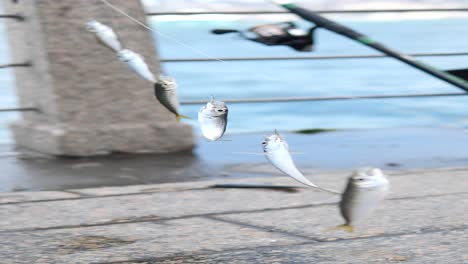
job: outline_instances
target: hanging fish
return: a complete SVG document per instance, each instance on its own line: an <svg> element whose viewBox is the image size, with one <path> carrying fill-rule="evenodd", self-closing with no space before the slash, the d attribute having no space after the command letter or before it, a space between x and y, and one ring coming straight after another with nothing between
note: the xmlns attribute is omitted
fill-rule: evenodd
<svg viewBox="0 0 468 264"><path fill-rule="evenodd" d="M379 168L364 168L354 173L349 179L341 200L339 205L341 214L345 221L345 224L339 226L333 229L343 229L349 232L353 232L353 225L359 221L370 215L382 200L388 191L389 187L389 183L385 176Z"/></svg>
<svg viewBox="0 0 468 264"><path fill-rule="evenodd" d="M298 170L293 161L291 155L289 151L289 147L287 143L283 137L275 130L275 133L266 137L262 143L264 153L271 164L284 173L299 182L307 186L320 190L336 194L340 194L338 192L320 187L310 181Z"/></svg>
<svg viewBox="0 0 468 264"><path fill-rule="evenodd" d="M118 51L122 50L122 46L116 34L111 27L110 27L99 22L95 20L90 20L86 25L86 29L91 32L94 33L98 41L105 46L109 48L115 52L120 52Z"/></svg>
<svg viewBox="0 0 468 264"><path fill-rule="evenodd" d="M150 81L150 82L154 83L156 82L155 78L153 74L150 70L144 59L141 55L137 53L127 49L122 49L124 50L120 50L117 54L120 60L128 65L129 68L146 80Z"/></svg>
<svg viewBox="0 0 468 264"><path fill-rule="evenodd" d="M160 75L157 81L154 85L154 89L155 95L159 102L168 110L176 115L176 119L178 122L183 118L191 119L191 118L180 114L179 111L180 105L177 96L177 86L176 81L172 77Z"/></svg>
<svg viewBox="0 0 468 264"><path fill-rule="evenodd" d="M213 95L210 101L198 111L198 119L203 136L209 140L215 141L221 138L224 134L226 130L228 113L228 109L225 103L221 101L215 101Z"/></svg>

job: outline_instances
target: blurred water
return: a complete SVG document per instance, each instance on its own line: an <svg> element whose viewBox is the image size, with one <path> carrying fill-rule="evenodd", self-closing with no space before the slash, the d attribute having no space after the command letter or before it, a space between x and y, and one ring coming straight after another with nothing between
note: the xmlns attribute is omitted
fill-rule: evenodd
<svg viewBox="0 0 468 264"><path fill-rule="evenodd" d="M227 62L167 63L162 66L166 72L178 79L180 100L199 99L208 99L211 93L220 99L232 98L302 96L316 96L448 92L456 92L458 89L391 59L367 59L363 60L330 60ZM465 114L468 110L465 97L447 98L437 98L345 101L252 104L236 104L230 106L230 120L228 131L232 133L271 130L275 128L282 130L291 130L309 128L376 128L429 126L434 127L464 127L468 125L468 119ZM150 23L164 35L155 36L161 58L261 56L292 56L311 55L298 53L286 47L268 47L227 35L212 35L208 32L214 28L232 28L243 29L257 24L271 21L248 18L241 20L207 20L161 21L150 19ZM341 16L338 20L396 49L406 53L425 52L452 52L468 50L468 18L419 19L389 20L351 19ZM317 45L314 55L356 54L376 54L376 52L335 34L319 29L317 36ZM16 105L13 85L14 79L10 70L0 69L0 104L2 108ZM439 57L420 59L442 69L468 67L467 57ZM0 113L0 142L7 142L11 140L5 125L19 115ZM0 24L0 63L9 62L4 30ZM200 106L183 106L182 112L194 118L187 122L196 125L196 114ZM189 46L181 45L179 41Z"/></svg>
<svg viewBox="0 0 468 264"><path fill-rule="evenodd" d="M441 92L457 92L456 88L392 59L367 59L363 60L325 60L187 63L165 63L164 69L179 80L181 100L207 98L212 94L220 98L278 97L289 96L319 96ZM290 130L319 127L334 128L371 128L428 126L441 127L465 127L468 123L466 98L435 98L317 102L310 102L231 105L229 132L263 131L275 129ZM160 53L162 58L202 57L200 51L214 57L259 56L297 56L304 55L285 47L267 47L227 35L220 36L207 34L212 28L230 28L243 29L264 21L159 21L153 20L153 25L161 32L191 46L187 48L164 36L157 36ZM407 53L463 51L468 49L468 18L445 19L384 21L348 19L342 22L396 49ZM320 29L317 35L317 47L313 55L356 54L373 54L377 53L348 39ZM441 69L468 67L467 57L440 57L421 59ZM195 118L199 106L183 106L183 112Z"/></svg>

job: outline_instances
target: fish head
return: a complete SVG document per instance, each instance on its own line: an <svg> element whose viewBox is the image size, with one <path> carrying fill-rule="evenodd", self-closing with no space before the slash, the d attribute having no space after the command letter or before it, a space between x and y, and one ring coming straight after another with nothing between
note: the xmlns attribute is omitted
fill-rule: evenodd
<svg viewBox="0 0 468 264"><path fill-rule="evenodd" d="M96 20L91 20L86 23L86 30L87 30L91 32L97 32L100 25L103 25Z"/></svg>
<svg viewBox="0 0 468 264"><path fill-rule="evenodd" d="M283 136L278 133L276 129L273 134L269 135L266 136L261 144L264 152L269 152L277 150L281 148L285 148L288 150L289 148L287 143L283 137Z"/></svg>
<svg viewBox="0 0 468 264"><path fill-rule="evenodd" d="M176 89L177 83L176 85L176 81L173 77L162 75L160 75L157 80L157 82L158 86L165 90L171 90Z"/></svg>
<svg viewBox="0 0 468 264"><path fill-rule="evenodd" d="M130 61L134 59L136 55L133 51L127 49L123 49L123 50L118 51L117 55L119 58L121 60L125 62Z"/></svg>
<svg viewBox="0 0 468 264"><path fill-rule="evenodd" d="M91 32L95 33L100 31L104 29L105 27L104 25L96 20L90 20L90 21L86 23L86 29Z"/></svg>
<svg viewBox="0 0 468 264"><path fill-rule="evenodd" d="M213 97L212 98L205 106L202 111L203 111L203 115L204 114L211 117L218 117L227 115L228 111L228 107L227 106L224 102L220 101L215 101Z"/></svg>
<svg viewBox="0 0 468 264"><path fill-rule="evenodd" d="M387 179L381 170L377 168L364 168L359 170L352 175L350 179L352 184L359 188L374 188L384 186L388 184L388 180Z"/></svg>

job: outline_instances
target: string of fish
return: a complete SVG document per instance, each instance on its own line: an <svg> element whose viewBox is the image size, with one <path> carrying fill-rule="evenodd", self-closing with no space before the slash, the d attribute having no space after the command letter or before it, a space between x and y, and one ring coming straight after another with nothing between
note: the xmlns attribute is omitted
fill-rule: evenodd
<svg viewBox="0 0 468 264"><path fill-rule="evenodd" d="M93 19L87 23L86 28L96 35L97 40L103 45L115 52L120 60L141 77L154 85L155 96L164 107L176 116L177 121L187 117L179 113L179 102L177 96L177 85L175 79L169 76L161 75L155 78L142 56L136 52L123 48L119 39L112 28ZM388 190L388 181L380 170L375 168L366 168L356 172L349 178L340 203L340 212L346 223L339 227L351 232L355 223L371 213L383 198ZM275 130L274 134L266 136L262 144L264 153L269 162L280 171L308 187L334 194L340 194L340 192L321 187L310 181L298 170L292 159L288 144L283 137ZM198 119L202 134L206 139L213 141L219 140L225 133L227 125L228 107L223 101L215 101L212 95L211 100L198 111ZM100 0L105 4L147 29L189 48L204 56L222 62L226 62L207 54L162 33L133 18L117 7L111 4L106 0Z"/></svg>

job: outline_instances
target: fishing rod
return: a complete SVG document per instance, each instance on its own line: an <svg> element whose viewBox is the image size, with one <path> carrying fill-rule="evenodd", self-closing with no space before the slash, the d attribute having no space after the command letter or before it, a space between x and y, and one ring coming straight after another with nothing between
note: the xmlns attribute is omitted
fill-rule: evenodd
<svg viewBox="0 0 468 264"><path fill-rule="evenodd" d="M369 47L373 48L385 54L433 76L451 84L467 92L468 92L468 69L461 69L445 71L441 70L419 61L407 55L401 53L389 48L365 35L343 25L326 18L313 11L301 7L290 1L273 0L274 3L282 7L304 19L315 24L317 27L326 29L351 39Z"/></svg>

